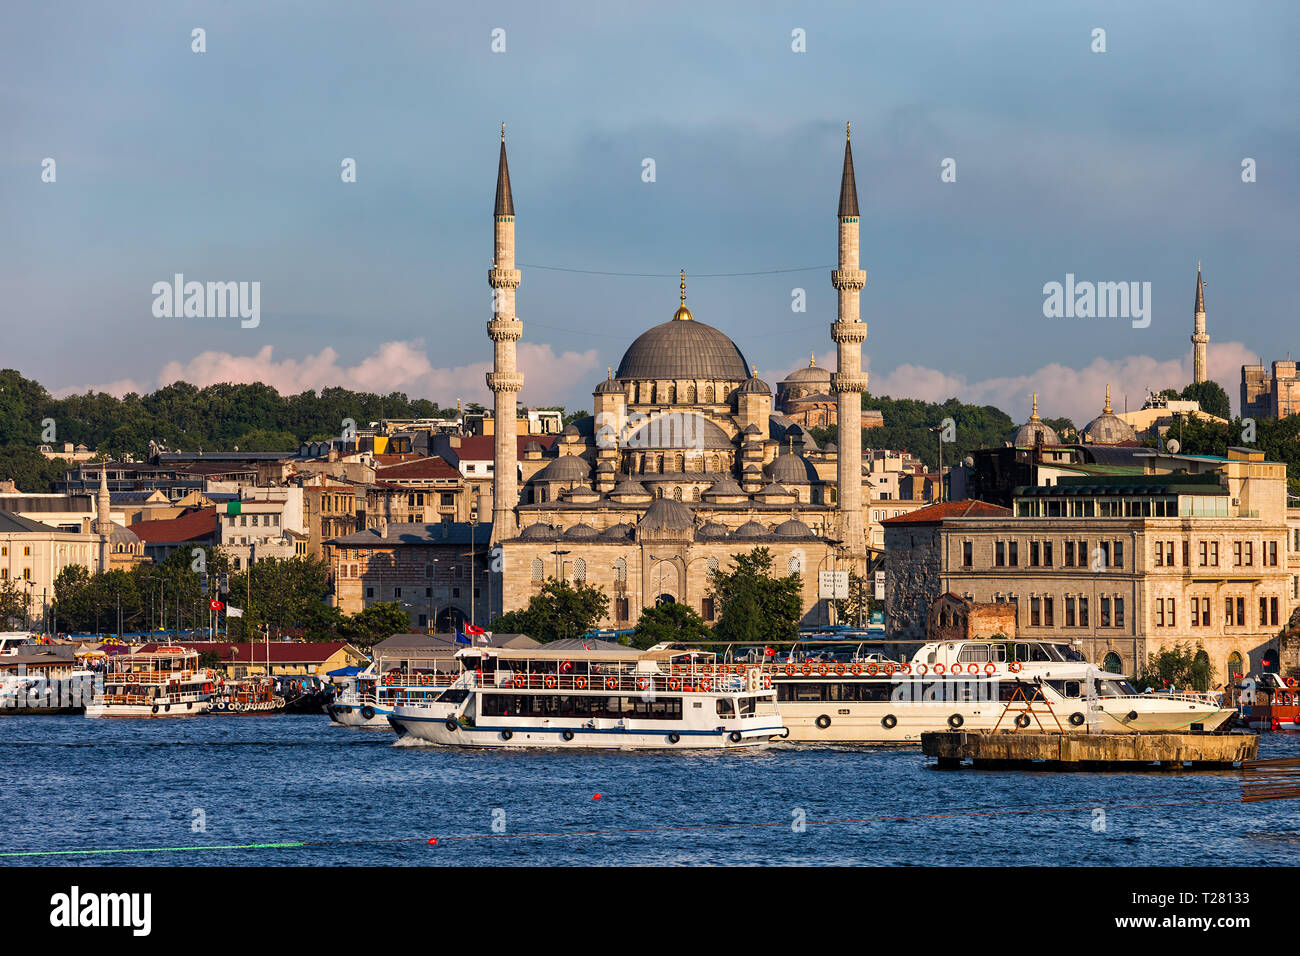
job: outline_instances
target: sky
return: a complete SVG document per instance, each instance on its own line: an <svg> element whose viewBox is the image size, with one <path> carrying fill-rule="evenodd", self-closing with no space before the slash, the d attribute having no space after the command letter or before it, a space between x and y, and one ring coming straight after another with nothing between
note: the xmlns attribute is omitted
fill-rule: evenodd
<svg viewBox="0 0 1300 956"><path fill-rule="evenodd" d="M640 332L673 316L683 268L693 315L729 334L770 385L809 360L834 368L836 208L846 120L851 123L860 204L865 365L873 394L994 404L1022 421L1037 390L1042 414L1086 421L1099 411L1108 382L1117 408L1141 406L1145 391L1189 383L1196 262L1204 262L1211 373L1236 403L1241 363L1285 358L1297 347L1295 281L1300 214L1299 5L1284 3L681 3L86 3L9 0L0 41L0 325L4 365L56 391L148 391L170 382L262 381L289 392L332 385L430 398L445 406L487 399L493 200L501 123L505 121L516 212L523 402L590 409L592 390ZM260 282L260 320L155 316L154 284L180 273L189 281ZM1075 281L1150 283L1150 320L1045 317L1045 283ZM343 182L342 163L355 159L356 182ZM955 182L940 179L945 159L955 163Z"/></svg>

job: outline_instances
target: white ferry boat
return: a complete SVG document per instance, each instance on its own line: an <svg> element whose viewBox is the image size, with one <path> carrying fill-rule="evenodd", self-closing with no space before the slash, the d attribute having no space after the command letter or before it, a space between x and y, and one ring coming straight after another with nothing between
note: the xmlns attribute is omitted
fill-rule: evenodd
<svg viewBox="0 0 1300 956"><path fill-rule="evenodd" d="M104 676L104 692L99 698L86 704L86 717L176 717L193 716L209 712L211 698L217 687L217 677L211 670L199 668L199 652L181 647L162 647L151 653L121 654L108 659Z"/></svg>
<svg viewBox="0 0 1300 956"><path fill-rule="evenodd" d="M343 688L327 708L331 720L343 726L390 729L389 718L398 704L422 705L433 703L452 683L451 675L435 671L418 670L408 673L394 667L381 676L373 666L343 681Z"/></svg>
<svg viewBox="0 0 1300 956"><path fill-rule="evenodd" d="M751 649L741 656L765 660L761 670L776 688L779 711L793 741L861 743L913 743L928 731L1013 729L1055 732L1212 731L1222 726L1234 712L1203 694L1137 693L1123 674L1105 672L1091 664L1066 640L1016 638L913 643L837 641L796 644L792 651L763 658L763 649Z"/></svg>
<svg viewBox="0 0 1300 956"><path fill-rule="evenodd" d="M456 682L431 705L396 704L390 721L399 734L443 745L467 747L594 748L621 749L718 749L762 746L786 733L777 709L771 677L752 664L718 664L713 653L671 649L664 644L645 651L608 645L598 648L464 649L456 654L463 670Z"/></svg>

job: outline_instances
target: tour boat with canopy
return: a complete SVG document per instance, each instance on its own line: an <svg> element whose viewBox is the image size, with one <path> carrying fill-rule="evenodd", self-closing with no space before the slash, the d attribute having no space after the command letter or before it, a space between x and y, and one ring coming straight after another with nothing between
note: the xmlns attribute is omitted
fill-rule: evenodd
<svg viewBox="0 0 1300 956"><path fill-rule="evenodd" d="M597 748L620 749L720 749L762 746L786 732L777 710L772 679L751 663L720 664L712 653L659 646L646 650L593 642L586 647L576 646L511 649L467 648L456 653L463 672L433 705L396 704L390 721L399 734L438 744L466 747Z"/></svg>
<svg viewBox="0 0 1300 956"><path fill-rule="evenodd" d="M379 675L373 664L365 670L342 680L342 689L326 709L332 721L343 726L390 730L389 718L397 705L403 703L413 705L432 704L451 684L454 675L432 668L407 671L394 667Z"/></svg>
<svg viewBox="0 0 1300 956"><path fill-rule="evenodd" d="M1138 693L1122 674L1104 671L1086 661L1071 641L1060 639L982 639L918 642L858 641L849 636L827 641L803 640L781 648L744 647L731 650L724 656L756 664L777 689L777 705L792 742L913 743L928 731L1009 729L1059 732L1214 731L1235 713L1204 694Z"/></svg>
<svg viewBox="0 0 1300 956"><path fill-rule="evenodd" d="M208 712L217 686L217 677L211 670L199 667L199 653L182 647L161 647L152 653L121 654L108 658L104 678L104 693L86 705L86 717L171 717L194 716Z"/></svg>

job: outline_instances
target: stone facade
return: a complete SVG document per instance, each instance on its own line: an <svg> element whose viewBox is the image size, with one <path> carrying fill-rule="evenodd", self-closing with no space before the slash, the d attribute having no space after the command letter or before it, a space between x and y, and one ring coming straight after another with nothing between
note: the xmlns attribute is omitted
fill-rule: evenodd
<svg viewBox="0 0 1300 956"><path fill-rule="evenodd" d="M929 610L927 628L927 639L938 641L954 641L1002 638L1015 640L1017 627L1015 606L1005 603L979 603L948 592L935 600Z"/></svg>
<svg viewBox="0 0 1300 956"><path fill-rule="evenodd" d="M1271 371L1263 365L1242 366L1240 393L1241 413L1243 417L1264 418L1282 418L1300 412L1300 374L1297 370L1297 362L1293 360L1273 361Z"/></svg>

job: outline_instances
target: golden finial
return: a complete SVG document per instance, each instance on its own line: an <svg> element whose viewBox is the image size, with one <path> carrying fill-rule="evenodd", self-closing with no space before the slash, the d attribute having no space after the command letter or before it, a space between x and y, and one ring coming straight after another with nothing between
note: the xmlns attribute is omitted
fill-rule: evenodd
<svg viewBox="0 0 1300 956"><path fill-rule="evenodd" d="M757 372L756 365L751 365L752 376L757 379Z"/></svg>
<svg viewBox="0 0 1300 956"><path fill-rule="evenodd" d="M810 350L810 367L815 367L815 352Z"/></svg>
<svg viewBox="0 0 1300 956"><path fill-rule="evenodd" d="M505 140L505 124L504 121L501 125L501 140L503 144Z"/></svg>
<svg viewBox="0 0 1300 956"><path fill-rule="evenodd" d="M686 298L686 284L684 268L680 273L680 290L681 304L685 306Z"/></svg>
<svg viewBox="0 0 1300 956"><path fill-rule="evenodd" d="M849 141L851 138L851 123L846 121L846 141Z"/></svg>
<svg viewBox="0 0 1300 956"><path fill-rule="evenodd" d="M1032 396L1032 407L1031 420L1035 421L1039 420L1038 407L1037 403L1038 393L1034 392Z"/></svg>
<svg viewBox="0 0 1300 956"><path fill-rule="evenodd" d="M1107 383L1106 388L1105 407L1104 405L1103 414L1109 414L1113 411L1110 398L1110 387Z"/></svg>
<svg viewBox="0 0 1300 956"><path fill-rule="evenodd" d="M607 366L608 380L612 381L612 366Z"/></svg>
<svg viewBox="0 0 1300 956"><path fill-rule="evenodd" d="M692 320L694 317L686 305L686 285L685 272L683 268L680 273L681 278L680 283L680 306L674 316L674 320Z"/></svg>

